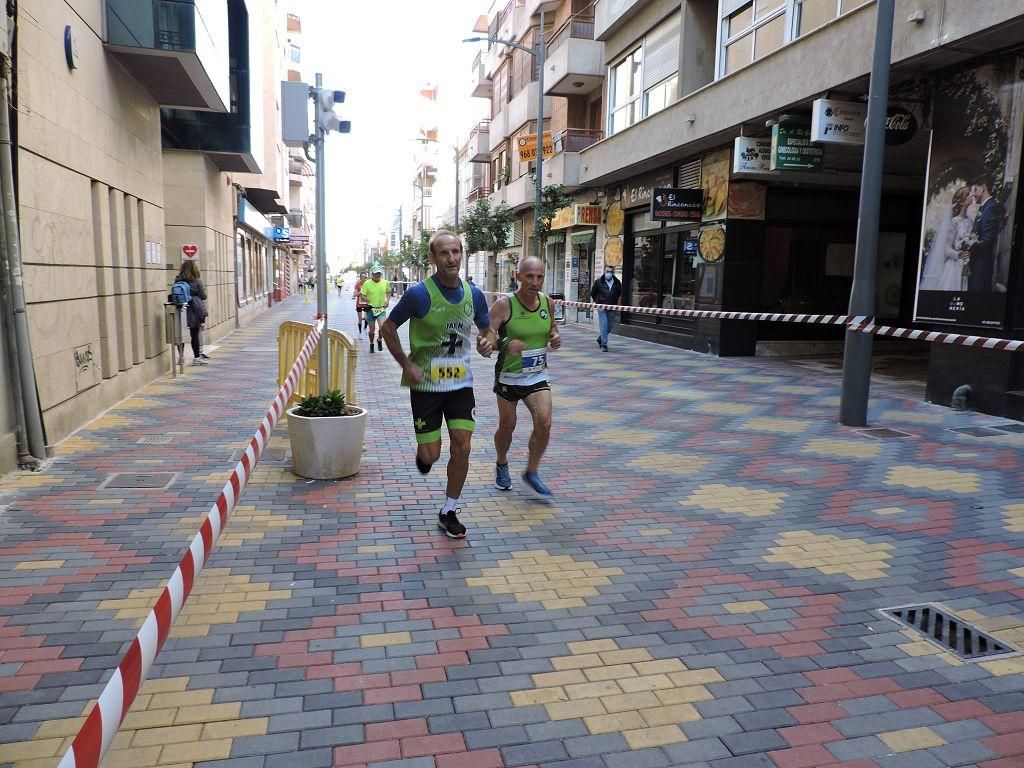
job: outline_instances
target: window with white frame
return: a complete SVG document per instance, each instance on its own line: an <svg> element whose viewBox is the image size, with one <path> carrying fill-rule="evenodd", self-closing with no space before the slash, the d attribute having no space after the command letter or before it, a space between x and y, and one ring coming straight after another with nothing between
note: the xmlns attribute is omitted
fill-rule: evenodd
<svg viewBox="0 0 1024 768"><path fill-rule="evenodd" d="M721 38L724 44L720 61L720 76L728 75L779 49L788 41L787 18L788 0L749 0L738 2L722 2Z"/></svg>
<svg viewBox="0 0 1024 768"><path fill-rule="evenodd" d="M639 46L632 50L609 69L609 107L608 134L612 135L648 116L656 113L675 101L677 90L680 29L680 16L676 14L648 33Z"/></svg>
<svg viewBox="0 0 1024 768"><path fill-rule="evenodd" d="M794 37L799 37L820 27L841 15L868 3L871 0L796 0L796 16Z"/></svg>

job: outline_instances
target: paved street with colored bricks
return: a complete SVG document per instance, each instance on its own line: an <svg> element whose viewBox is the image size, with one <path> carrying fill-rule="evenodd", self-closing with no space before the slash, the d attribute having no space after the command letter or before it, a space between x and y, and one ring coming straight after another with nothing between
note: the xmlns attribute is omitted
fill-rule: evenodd
<svg viewBox="0 0 1024 768"><path fill-rule="evenodd" d="M640 768L670 766L725 768L915 768L1024 766L1024 656L965 662L879 612L913 603L937 603L1014 649L1024 648L1024 434L990 429L971 434L950 430L1004 424L1005 420L931 406L894 385L873 390L871 422L907 434L882 440L837 425L838 374L766 359L720 359L613 336L610 353L601 354L591 329L569 325L553 358L554 436L542 469L557 498L551 505L493 487L491 363L476 357L478 432L462 509L469 539L449 541L435 525L443 494L443 463L425 477L416 472L409 402L390 354L369 354L359 338L358 403L371 409L361 473L345 481L313 482L291 475L286 427L280 427L103 763L107 766L463 768ZM314 307L294 298L222 341L208 366L154 382L64 442L42 472L5 477L0 498L0 766L55 767L180 557L276 391L276 328L283 319L308 319ZM119 488L114 473L172 473L164 489ZM355 334L351 300L331 297L332 325ZM513 474L522 470L530 424L522 410L512 456Z"/></svg>

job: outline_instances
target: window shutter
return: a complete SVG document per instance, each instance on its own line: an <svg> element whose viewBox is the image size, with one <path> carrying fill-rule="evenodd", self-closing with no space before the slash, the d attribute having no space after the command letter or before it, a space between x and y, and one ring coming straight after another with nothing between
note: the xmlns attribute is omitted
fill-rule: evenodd
<svg viewBox="0 0 1024 768"><path fill-rule="evenodd" d="M677 71L678 67L680 35L680 21L678 15L675 18L656 29L645 40L644 61L643 88L648 89L670 76Z"/></svg>
<svg viewBox="0 0 1024 768"><path fill-rule="evenodd" d="M680 165L678 170L679 182L679 188L694 189L701 187L701 160L698 158Z"/></svg>

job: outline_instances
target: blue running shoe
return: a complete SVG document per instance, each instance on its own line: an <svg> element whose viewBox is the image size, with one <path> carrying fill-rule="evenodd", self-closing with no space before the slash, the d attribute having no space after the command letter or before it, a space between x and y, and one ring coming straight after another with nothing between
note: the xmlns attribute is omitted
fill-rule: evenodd
<svg viewBox="0 0 1024 768"><path fill-rule="evenodd" d="M525 490L526 490L535 497L541 499L553 499L553 492L543 483L537 473L525 472L521 474L521 480Z"/></svg>
<svg viewBox="0 0 1024 768"><path fill-rule="evenodd" d="M495 466L495 479L494 484L497 489L505 491L512 489L512 481L510 476L508 464L503 465L497 464Z"/></svg>

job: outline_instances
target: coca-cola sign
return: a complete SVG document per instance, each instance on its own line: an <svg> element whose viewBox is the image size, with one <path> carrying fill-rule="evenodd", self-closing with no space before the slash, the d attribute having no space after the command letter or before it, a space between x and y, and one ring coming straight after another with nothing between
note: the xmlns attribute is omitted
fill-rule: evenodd
<svg viewBox="0 0 1024 768"><path fill-rule="evenodd" d="M888 108L885 123L885 143L889 146L897 146L907 143L916 135L918 128L918 123L912 112L904 107L893 106Z"/></svg>

